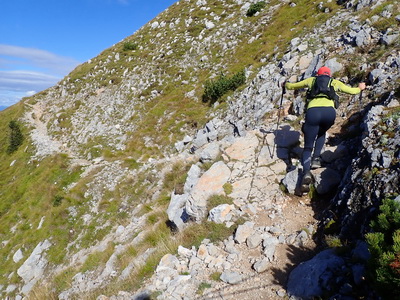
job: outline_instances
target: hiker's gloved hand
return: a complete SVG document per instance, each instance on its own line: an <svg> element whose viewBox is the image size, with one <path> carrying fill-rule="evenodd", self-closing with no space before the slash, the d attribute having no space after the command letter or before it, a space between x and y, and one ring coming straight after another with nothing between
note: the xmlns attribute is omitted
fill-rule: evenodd
<svg viewBox="0 0 400 300"><path fill-rule="evenodd" d="M358 86L360 90L364 90L366 88L366 84L363 82L361 82L361 84L360 82Z"/></svg>

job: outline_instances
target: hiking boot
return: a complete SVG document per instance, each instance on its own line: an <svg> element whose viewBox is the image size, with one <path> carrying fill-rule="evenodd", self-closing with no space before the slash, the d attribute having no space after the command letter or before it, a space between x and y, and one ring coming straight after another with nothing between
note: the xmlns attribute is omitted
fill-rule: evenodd
<svg viewBox="0 0 400 300"><path fill-rule="evenodd" d="M311 190L310 189L309 185L311 184L313 179L312 175L310 171L306 171L303 176L301 183L300 190L303 193L307 193Z"/></svg>
<svg viewBox="0 0 400 300"><path fill-rule="evenodd" d="M308 184L303 184L305 185L301 185L300 188L301 193L308 193L310 190L310 188Z"/></svg>
<svg viewBox="0 0 400 300"><path fill-rule="evenodd" d="M308 185L312 183L313 177L310 171L306 171L303 176L301 184L302 186L304 185Z"/></svg>
<svg viewBox="0 0 400 300"><path fill-rule="evenodd" d="M311 164L311 169L316 169L321 168L321 159L318 157L314 158L313 157Z"/></svg>

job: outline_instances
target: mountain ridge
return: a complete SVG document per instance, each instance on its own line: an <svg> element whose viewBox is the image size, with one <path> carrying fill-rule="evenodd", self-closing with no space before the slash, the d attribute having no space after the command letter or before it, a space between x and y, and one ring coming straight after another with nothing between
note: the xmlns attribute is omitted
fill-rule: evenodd
<svg viewBox="0 0 400 300"><path fill-rule="evenodd" d="M351 9L355 15L371 4L379 26L391 26L395 15L385 16L384 12L400 13L395 1L381 1L377 3L348 1L345 9L328 1L316 7L303 0L298 3L270 1L268 7L253 18L244 16L252 1L184 1L177 3L129 37L79 67L57 85L17 104L4 118L1 128L6 128L7 122L17 117L27 138L24 147L4 160L2 185L8 190L2 192L3 202L1 207L3 252L5 259L1 284L7 284L6 293L14 294L43 291L45 284L22 271L27 259L13 259L10 254L21 253L23 258L36 249L47 273L41 279L49 278L50 286L46 297L61 295L67 299L75 294L88 293L87 298L94 298L91 288L99 284L117 293L118 285L112 279L115 273L126 279L137 263L150 269L140 277L149 277L158 265L160 252L149 265L137 262L151 256L157 243L164 243L170 229L164 227L165 210L186 180L186 175L192 165L197 164L206 172L214 161L224 160L232 171L245 172L233 164L235 158L224 153L235 140L235 134L241 137L252 136L251 129L265 127L272 131L276 125L277 104L281 96L280 84L293 73L292 80L309 75L323 62L328 63L336 73L354 82L367 75L374 90L368 93L368 97L377 99L392 89L397 99L395 63L398 59L398 38L390 41L397 31L379 31L368 22L351 16ZM219 73L232 74L241 69L245 69L246 84L211 106L200 101L206 79L218 80ZM293 35L296 30L314 23L317 15L323 22L310 34ZM367 57L356 56L358 51L382 59L375 68ZM283 197L278 188L283 175L274 173L278 182L270 182L279 197ZM298 114L288 114L290 101L285 99L285 116L298 121ZM254 134L266 157L268 148L261 146L262 135ZM332 52L318 48L321 34L324 43ZM285 120L284 124L292 126L291 132L296 131L296 121ZM349 112L357 106L349 99L345 99ZM301 110L301 97L295 97L295 109ZM381 42L382 53L374 43L386 38L387 44ZM161 236L147 235L154 226ZM287 165L279 164L275 172L284 172ZM26 208L12 208L21 201L25 202ZM351 20L347 28L341 25L343 18ZM134 50L125 50L127 43L135 43ZM293 25L287 20L291 13L296 20ZM206 146L215 145L217 140L217 152ZM228 185L238 184L232 176ZM327 36L326 32L336 32L336 37ZM18 190L14 197L7 194L12 190ZM275 143L269 134L268 146ZM168 250L173 252L176 246L168 245ZM2 136L3 145L7 144L6 136ZM15 233L15 237L9 236L9 230ZM241 203L236 211L244 210ZM36 184L29 181L32 174ZM269 32L266 24L273 24ZM359 61L361 70L354 65ZM282 28L279 36L276 28Z"/></svg>

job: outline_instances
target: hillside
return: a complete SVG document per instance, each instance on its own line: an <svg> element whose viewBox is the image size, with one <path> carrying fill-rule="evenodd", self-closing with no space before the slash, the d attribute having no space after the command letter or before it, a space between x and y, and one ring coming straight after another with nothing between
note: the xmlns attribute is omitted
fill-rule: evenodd
<svg viewBox="0 0 400 300"><path fill-rule="evenodd" d="M399 183L400 5L395 1L308 1L180 0L135 33L78 67L56 85L1 112L0 125L0 294L3 299L115 299L267 299L350 296L356 298L376 296L370 282L356 279L364 276L366 259L356 266L347 264L365 247L365 234L383 199L399 195ZM298 195L295 190L302 144L303 93L288 92L282 97L281 83L311 76L321 65L328 65L336 78L354 87L363 80L369 85L360 98L341 95L341 104L324 153L324 167L315 171L316 183L308 195ZM297 265L314 257L318 252L334 260L341 270L354 270L328 276L326 270L323 284L301 281L294 270ZM348 250L340 257L331 249ZM225 92L215 96L222 85ZM341 279L333 283L333 275Z"/></svg>

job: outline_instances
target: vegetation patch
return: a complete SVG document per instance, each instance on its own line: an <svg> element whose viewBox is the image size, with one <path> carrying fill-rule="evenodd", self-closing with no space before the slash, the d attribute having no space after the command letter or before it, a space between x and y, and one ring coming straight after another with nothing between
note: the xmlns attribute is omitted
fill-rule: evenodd
<svg viewBox="0 0 400 300"><path fill-rule="evenodd" d="M221 74L217 80L210 80L206 81L203 96L202 95L203 102L210 102L210 105L214 103L218 100L224 95L230 91L234 91L240 86L244 84L246 80L245 72L244 69L229 77Z"/></svg>
<svg viewBox="0 0 400 300"><path fill-rule="evenodd" d="M138 45L137 43L130 41L123 43L123 51L130 51L137 50L139 46Z"/></svg>
<svg viewBox="0 0 400 300"><path fill-rule="evenodd" d="M377 289L385 299L395 299L398 295L400 288L400 203L394 200L394 196L390 198L384 199L380 208L380 212L376 219L371 222L371 227L373 232L367 234L366 238L371 256L369 267L369 278L373 282Z"/></svg>
<svg viewBox="0 0 400 300"><path fill-rule="evenodd" d="M266 2L264 1L260 1L256 3L252 3L249 8L247 12L246 13L247 16L250 17L256 14L256 13L261 11L266 6Z"/></svg>
<svg viewBox="0 0 400 300"><path fill-rule="evenodd" d="M231 197L223 195L212 195L207 201L207 209L208 211L213 208L219 206L217 205L226 204L233 204L233 200Z"/></svg>
<svg viewBox="0 0 400 300"><path fill-rule="evenodd" d="M221 272L215 272L211 274L210 277L213 281L220 281L220 278L222 274Z"/></svg>
<svg viewBox="0 0 400 300"><path fill-rule="evenodd" d="M110 242L107 247L104 251L99 251L93 252L89 255L80 269L81 272L84 272L96 269L97 268L102 265L105 265L113 253L114 249L114 245Z"/></svg>
<svg viewBox="0 0 400 300"><path fill-rule="evenodd" d="M327 235L325 238L326 243L329 248L338 248L343 246L343 245L339 237L334 235Z"/></svg>
<svg viewBox="0 0 400 300"><path fill-rule="evenodd" d="M207 288L211 288L212 286L211 284L206 282L202 282L202 284L201 282L196 293L200 295L202 295Z"/></svg>
<svg viewBox="0 0 400 300"><path fill-rule="evenodd" d="M14 120L13 120L9 122L10 134L9 141L9 145L7 149L7 153L10 154L18 150L19 146L23 145L22 144L24 139L18 123Z"/></svg>
<svg viewBox="0 0 400 300"><path fill-rule="evenodd" d="M231 183L225 183L223 186L224 191L226 195L228 195L232 193L233 191L233 187Z"/></svg>

